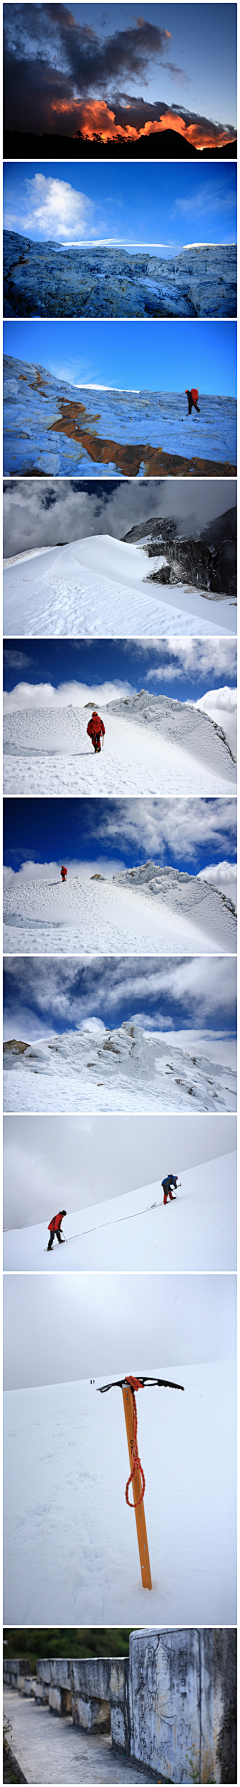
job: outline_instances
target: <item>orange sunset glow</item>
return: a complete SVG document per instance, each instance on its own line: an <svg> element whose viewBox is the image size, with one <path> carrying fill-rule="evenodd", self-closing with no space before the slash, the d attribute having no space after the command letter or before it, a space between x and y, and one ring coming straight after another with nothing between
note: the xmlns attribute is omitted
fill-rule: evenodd
<svg viewBox="0 0 240 1787"><path fill-rule="evenodd" d="M171 110L165 112L156 120L150 119L138 128L131 124L124 126L116 122L114 110L109 109L105 101L92 100L80 104L77 98L71 102L71 114L69 118L69 100L52 102L51 111L55 115L54 119L56 128L56 119L68 115L69 131L74 137L80 129L83 140L93 141L96 134L104 142L122 140L126 142L138 140L170 129L182 136L197 149L223 147L229 140L228 132L222 127L209 124L204 128L197 120L187 125L183 117Z"/></svg>

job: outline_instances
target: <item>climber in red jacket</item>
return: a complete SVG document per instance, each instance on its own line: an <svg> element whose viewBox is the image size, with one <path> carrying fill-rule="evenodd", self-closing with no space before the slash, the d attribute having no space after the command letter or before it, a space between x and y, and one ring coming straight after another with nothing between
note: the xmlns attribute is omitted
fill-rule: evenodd
<svg viewBox="0 0 240 1787"><path fill-rule="evenodd" d="M61 1233L61 1225L63 1217L67 1214L66 1210L62 1210L52 1219L48 1226L48 1230L50 1231L50 1238L48 1244L47 1251L51 1250L53 1244L54 1238L54 1234L56 1234L59 1243L64 1243L64 1238Z"/></svg>
<svg viewBox="0 0 240 1787"><path fill-rule="evenodd" d="M61 867L61 878L63 883L64 883L67 877L67 869L63 864Z"/></svg>
<svg viewBox="0 0 240 1787"><path fill-rule="evenodd" d="M198 389L192 388L190 392L187 388L185 392L188 398L188 414L191 414L192 408L194 406L198 413L200 413L197 400L198 398Z"/></svg>
<svg viewBox="0 0 240 1787"><path fill-rule="evenodd" d="M95 754L101 751L101 736L105 737L105 727L103 722L96 710L93 710L91 719L89 720L87 728L87 733L91 739Z"/></svg>

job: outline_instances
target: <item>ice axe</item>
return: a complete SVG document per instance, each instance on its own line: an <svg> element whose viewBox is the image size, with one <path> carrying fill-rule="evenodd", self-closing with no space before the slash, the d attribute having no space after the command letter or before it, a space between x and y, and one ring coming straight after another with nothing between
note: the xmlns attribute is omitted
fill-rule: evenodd
<svg viewBox="0 0 240 1787"><path fill-rule="evenodd" d="M130 1464L130 1475L126 1485L125 1495L128 1506L133 1507L135 1512L140 1561L142 1584L144 1588L152 1589L152 1583L144 1506L145 1478L138 1451L137 1432L137 1420L136 1391L147 1386L167 1387L183 1391L184 1387L171 1381L149 1377L134 1377L130 1375L122 1379L98 1388L101 1394L106 1393L114 1387L119 1387L122 1391ZM132 1484L133 1502L129 1501L129 1491Z"/></svg>

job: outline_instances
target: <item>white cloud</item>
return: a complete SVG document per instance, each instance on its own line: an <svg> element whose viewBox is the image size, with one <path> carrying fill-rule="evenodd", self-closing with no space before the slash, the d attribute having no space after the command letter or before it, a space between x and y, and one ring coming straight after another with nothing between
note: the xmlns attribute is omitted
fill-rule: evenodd
<svg viewBox="0 0 240 1787"><path fill-rule="evenodd" d="M87 1031L87 1033L93 1036L107 1032L106 1031L106 1026L103 1020L98 1017L94 1017L83 1020L78 1027L80 1031Z"/></svg>
<svg viewBox="0 0 240 1787"><path fill-rule="evenodd" d="M92 234L94 206L84 193L76 191L69 181L62 180L57 177L50 177L37 172L33 178L27 178L24 184L25 194L17 211L8 210L5 227L12 229L21 227L25 234L45 240L50 238L54 241L71 241L84 238Z"/></svg>
<svg viewBox="0 0 240 1787"><path fill-rule="evenodd" d="M60 1033L76 1029L90 1017L101 1018L115 1029L123 1018L144 1021L144 1028L151 1028L153 1016L160 1030L173 1026L175 1032L178 1028L173 1008L175 1002L179 1015L179 1025L189 1022L203 1027L211 1023L228 1027L235 1021L236 995L236 962L234 957L159 958L156 962L149 958L80 958L59 958L7 957L5 963L5 1037L16 1036L27 1040L44 1038L55 1033L56 1024ZM8 1008L8 988L11 995L11 1017Z"/></svg>
<svg viewBox="0 0 240 1787"><path fill-rule="evenodd" d="M191 639L184 636L180 639L166 638L165 645L169 655L165 665L151 668L148 673L148 680L167 680L174 675L174 679L182 676L189 677L193 682L197 677L202 680L214 669L215 674L223 675L227 673L233 676L236 672L236 650L235 641L216 638L213 645L206 637L202 640L197 638ZM150 650L152 655L154 651L154 641L138 642L139 651ZM155 641L156 654L159 653L159 642ZM202 705L205 699L205 695L197 705Z"/></svg>
<svg viewBox="0 0 240 1787"><path fill-rule="evenodd" d="M237 750L237 689L231 689L226 685L221 688L208 691L194 704L205 711L214 722L223 728L232 751L235 757Z"/></svg>
<svg viewBox="0 0 240 1787"><path fill-rule="evenodd" d="M50 707L54 710L71 705L75 708L82 707L92 700L107 705L110 701L119 697L119 699L136 693L135 687L126 680L122 681L117 678L114 682L96 683L93 678L89 684L79 682L75 680L61 683L55 688L51 683L43 683L33 684L26 682L19 682L10 693L5 693L3 699L4 712L6 713L28 707L39 708Z"/></svg>
<svg viewBox="0 0 240 1787"><path fill-rule="evenodd" d="M226 861L222 861L217 864L209 865L199 872L198 878L209 881L218 887L221 892L233 901L236 906L237 894L237 866Z"/></svg>
<svg viewBox="0 0 240 1787"><path fill-rule="evenodd" d="M139 854L145 851L147 856L164 863L166 851L171 852L172 860L177 862L184 856L192 860L194 873L194 859L208 839L209 849L211 840L219 852L224 850L236 834L236 804L234 799L229 800L172 800L139 799L123 801L119 799L117 803L106 803L99 817L101 836L108 844L121 834L124 844L135 853L135 867L139 859ZM95 828L98 828L98 816L95 817Z"/></svg>
<svg viewBox="0 0 240 1787"><path fill-rule="evenodd" d="M29 860L22 863L17 871L6 865L3 870L4 887L12 887L27 881L49 881L53 886L56 882L59 886L61 879L59 862L40 863ZM68 880L77 876L82 879L88 879L95 873L99 873L104 876L110 876L125 868L125 863L123 859L113 859L96 856L90 860L69 860L65 852L64 861L68 871Z"/></svg>
<svg viewBox="0 0 240 1787"><path fill-rule="evenodd" d="M202 189L197 193L194 191L191 196L178 198L176 199L174 207L170 215L175 216L176 214L182 216L189 214L194 216L208 215L208 212L216 214L217 204L222 212L226 211L227 219L231 210L235 220L236 208L236 196L235 191L225 193L222 181L216 186L215 181L207 186L203 181ZM234 241L234 231L232 238ZM223 241L223 235L220 240Z"/></svg>

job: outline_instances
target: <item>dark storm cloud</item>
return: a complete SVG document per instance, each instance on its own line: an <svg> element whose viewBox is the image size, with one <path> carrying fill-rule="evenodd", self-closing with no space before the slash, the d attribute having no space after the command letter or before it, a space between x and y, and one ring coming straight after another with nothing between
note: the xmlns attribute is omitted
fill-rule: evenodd
<svg viewBox="0 0 240 1787"><path fill-rule="evenodd" d="M181 104L181 107L174 102L171 106L171 111L178 117L181 109L181 116L188 132L190 125L197 126L204 136L209 128L209 122L211 126L211 132L218 143L219 137L219 133L222 133L226 139L233 140L236 136L236 130L230 124L226 124L222 127L220 121L211 121L203 114L197 114Z"/></svg>
<svg viewBox="0 0 240 1787"><path fill-rule="evenodd" d="M23 128L23 104L25 109L25 124L37 100L41 114L41 124L49 120L49 107L55 106L71 108L71 102L86 98L89 94L105 95L110 86L115 90L124 74L138 79L147 78L148 65L152 62L165 65L170 35L166 30L142 18L137 19L123 31L115 30L110 37L101 36L89 26L79 23L65 5L45 4L38 6L30 4L26 7L19 5L5 7L5 64L7 125L17 125L20 115ZM182 73L172 64L168 64L174 76ZM12 103L17 106L17 118L12 116Z"/></svg>
<svg viewBox="0 0 240 1787"><path fill-rule="evenodd" d="M158 71L161 65L181 87L186 84L186 73L169 59L171 33L142 17L134 17L133 23L124 30L117 29L108 36L77 20L65 4L37 4L7 4L4 9L6 128L37 131L60 130L61 134L75 134L79 130L91 138L96 131L111 139L119 132L128 136L145 129L147 134L167 122L171 129L179 118L177 129L197 146L212 146L233 139L235 134L230 124L226 127L185 109L179 104L158 100L151 104L144 97L129 94L123 89L123 81L144 82L146 92L150 66Z"/></svg>
<svg viewBox="0 0 240 1787"><path fill-rule="evenodd" d="M205 143L213 139L219 144L219 137L224 137L224 141L235 139L236 133L235 129L229 124L222 126L218 120L213 122L201 114L197 114L184 106L181 101L168 103L158 100L152 103L141 98L122 93L112 99L116 124L126 128L132 125L136 130L143 129L148 122L157 123L167 117L170 127L174 128L174 124L180 119L183 127L181 133L187 135L189 141L196 142L197 137Z"/></svg>
<svg viewBox="0 0 240 1787"><path fill-rule="evenodd" d="M174 487L165 480L142 480L140 485L137 481L111 480L98 486L87 480L37 480L8 479L4 491L4 554L7 558L26 550L45 545L53 546L95 534L107 533L120 540L135 524L157 516L174 518L179 532L185 527L191 533L209 523L213 517L223 513L236 502L236 481L210 480L204 484L190 481L188 486L182 481Z"/></svg>

